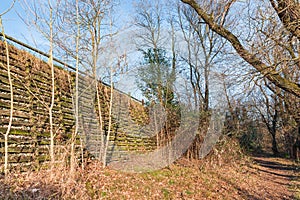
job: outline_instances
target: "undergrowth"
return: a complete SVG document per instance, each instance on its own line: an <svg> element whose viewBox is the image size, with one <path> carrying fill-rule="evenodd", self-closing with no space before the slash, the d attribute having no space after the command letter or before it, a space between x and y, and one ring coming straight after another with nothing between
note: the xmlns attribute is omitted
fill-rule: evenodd
<svg viewBox="0 0 300 200"><path fill-rule="evenodd" d="M261 186L257 185L257 190L253 189L253 185L256 185L264 179L257 175L257 170L251 167L251 160L246 156L242 154L237 142L227 139L223 139L204 160L189 160L182 158L167 168L145 173L128 173L108 168L103 168L101 162L85 160L83 169L79 164L75 173L71 174L67 165L59 164L54 169L41 169L37 171L28 171L23 173L15 172L11 172L6 179L0 177L0 199L222 199L248 199L252 197L260 198Z"/></svg>

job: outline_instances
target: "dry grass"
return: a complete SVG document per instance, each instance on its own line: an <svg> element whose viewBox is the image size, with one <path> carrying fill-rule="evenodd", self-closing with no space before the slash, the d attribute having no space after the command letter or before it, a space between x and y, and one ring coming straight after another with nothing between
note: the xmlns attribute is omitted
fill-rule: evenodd
<svg viewBox="0 0 300 200"><path fill-rule="evenodd" d="M43 169L39 171L22 173L12 173L6 180L2 177L0 180L0 199L117 199L216 199L294 199L300 190L299 171L296 171L297 166L291 161L285 159L273 158L254 158L254 162L244 157L238 159L239 153L231 157L221 156L220 152L215 150L213 155L205 160L199 161L190 161L182 159L168 168L156 171L145 173L126 173L107 168L102 168L100 163L94 161L87 164L84 170L78 168L74 175L70 175L68 168L60 166L52 170ZM229 152L223 151L224 154Z"/></svg>

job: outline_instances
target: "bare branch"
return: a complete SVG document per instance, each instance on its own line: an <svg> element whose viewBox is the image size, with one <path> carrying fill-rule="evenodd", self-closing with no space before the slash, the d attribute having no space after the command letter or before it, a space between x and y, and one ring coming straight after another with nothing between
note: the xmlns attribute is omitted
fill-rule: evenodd
<svg viewBox="0 0 300 200"><path fill-rule="evenodd" d="M180 0L183 2L191 6L198 14L209 27L211 29L231 43L231 44L240 56L257 70L264 76L277 86L299 97L300 97L300 85L292 81L281 76L275 69L270 67L265 64L254 55L247 50L241 43L237 37L231 32L223 26L218 24L213 17L208 14L195 0Z"/></svg>

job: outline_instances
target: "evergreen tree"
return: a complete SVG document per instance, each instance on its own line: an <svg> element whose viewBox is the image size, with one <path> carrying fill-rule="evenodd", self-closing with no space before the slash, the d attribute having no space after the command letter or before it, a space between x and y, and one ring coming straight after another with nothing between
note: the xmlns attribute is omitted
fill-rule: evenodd
<svg viewBox="0 0 300 200"><path fill-rule="evenodd" d="M177 104L176 103L174 92L175 73L175 69L171 65L170 59L167 56L165 50L161 49L153 49L142 50L143 55L143 59L142 66L138 71L137 78L137 83L139 88L147 99L148 103L152 102L159 103L165 107Z"/></svg>

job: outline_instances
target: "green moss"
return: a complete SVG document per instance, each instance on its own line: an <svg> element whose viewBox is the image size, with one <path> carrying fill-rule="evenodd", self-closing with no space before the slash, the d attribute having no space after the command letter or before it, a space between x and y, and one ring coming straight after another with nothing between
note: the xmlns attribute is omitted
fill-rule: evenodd
<svg viewBox="0 0 300 200"><path fill-rule="evenodd" d="M23 130L19 129L12 129L10 133L10 134L15 135L22 135L26 136L31 135L30 131Z"/></svg>
<svg viewBox="0 0 300 200"><path fill-rule="evenodd" d="M8 153L33 153L34 151L35 150L29 147L23 146L19 146L21 147L9 147L8 149ZM1 149L0 147L0 152L4 153L5 151L4 147L2 147Z"/></svg>
<svg viewBox="0 0 300 200"><path fill-rule="evenodd" d="M106 191L102 191L101 193L101 197L106 197L107 196L107 192Z"/></svg>
<svg viewBox="0 0 300 200"><path fill-rule="evenodd" d="M192 192L188 190L187 190L184 192L188 195L192 195L194 193Z"/></svg>
<svg viewBox="0 0 300 200"><path fill-rule="evenodd" d="M39 140L39 145L50 145L50 141L45 140L41 140L40 142Z"/></svg>
<svg viewBox="0 0 300 200"><path fill-rule="evenodd" d="M163 194L165 200L166 199L170 199L170 191L168 189L164 188L161 189L161 190Z"/></svg>

